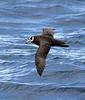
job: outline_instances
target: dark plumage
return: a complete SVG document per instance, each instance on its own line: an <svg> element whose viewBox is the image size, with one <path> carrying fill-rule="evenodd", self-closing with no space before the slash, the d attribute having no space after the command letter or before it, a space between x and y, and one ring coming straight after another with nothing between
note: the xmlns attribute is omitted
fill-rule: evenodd
<svg viewBox="0 0 85 100"><path fill-rule="evenodd" d="M45 61L48 53L52 45L53 46L68 47L68 46L65 42L58 40L54 39L53 34L54 36L54 29L44 28L42 34L41 35L33 36L31 38L30 37L28 41L33 43L39 46L39 47L35 56L35 62L37 71L40 76L42 75L45 65Z"/></svg>

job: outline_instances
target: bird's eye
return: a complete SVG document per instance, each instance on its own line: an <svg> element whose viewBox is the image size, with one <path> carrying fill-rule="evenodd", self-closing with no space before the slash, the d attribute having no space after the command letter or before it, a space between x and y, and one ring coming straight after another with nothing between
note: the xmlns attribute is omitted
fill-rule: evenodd
<svg viewBox="0 0 85 100"><path fill-rule="evenodd" d="M31 42L34 40L34 37L32 37L30 38Z"/></svg>
<svg viewBox="0 0 85 100"><path fill-rule="evenodd" d="M29 39L32 40L32 37Z"/></svg>

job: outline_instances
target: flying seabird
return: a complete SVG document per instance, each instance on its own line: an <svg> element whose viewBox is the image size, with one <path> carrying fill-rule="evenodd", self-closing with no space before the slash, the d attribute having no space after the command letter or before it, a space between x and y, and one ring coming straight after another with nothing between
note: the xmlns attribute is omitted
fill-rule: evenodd
<svg viewBox="0 0 85 100"><path fill-rule="evenodd" d="M28 42L33 43L39 46L39 47L35 56L35 63L38 74L41 76L43 72L46 62L45 59L46 61L47 54L48 54L51 47L52 46L68 47L69 47L68 44L67 44L64 42L63 41L54 39L54 29L47 28L43 28L42 34L41 35L33 36L28 39Z"/></svg>

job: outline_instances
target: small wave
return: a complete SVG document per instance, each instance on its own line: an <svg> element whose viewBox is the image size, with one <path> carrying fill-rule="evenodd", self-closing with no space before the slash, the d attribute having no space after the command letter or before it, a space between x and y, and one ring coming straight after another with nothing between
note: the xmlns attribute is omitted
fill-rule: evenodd
<svg viewBox="0 0 85 100"><path fill-rule="evenodd" d="M54 92L60 91L65 92L66 91L73 92L71 91L81 92L85 92L85 87L83 86L56 86L55 84L43 83L37 84L39 83L26 83L22 84L24 83L11 82L7 82L3 81L4 82L0 82L0 90L5 91L9 90L7 91L11 92L9 91L16 91L14 90L19 91L25 91L23 92L30 91L27 93L33 92L31 91L36 92L34 91L41 92L46 92L44 93L49 92L55 91Z"/></svg>
<svg viewBox="0 0 85 100"><path fill-rule="evenodd" d="M34 84L36 85L30 84L25 84L9 82L0 82L0 98L3 98L3 100L12 100L10 99L17 100L24 100L22 99L28 100L30 97L32 100L36 100L42 98L43 100L45 99L49 100L47 99L52 100L56 100L56 98L60 99L64 99L67 100L65 99L72 100L81 100L85 99L85 95L84 97L85 91L85 87L81 86L56 86L52 84Z"/></svg>

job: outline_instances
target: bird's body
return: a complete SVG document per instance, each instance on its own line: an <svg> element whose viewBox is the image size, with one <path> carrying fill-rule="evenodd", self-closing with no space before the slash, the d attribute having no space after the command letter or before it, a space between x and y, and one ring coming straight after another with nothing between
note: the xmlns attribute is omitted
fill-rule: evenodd
<svg viewBox="0 0 85 100"><path fill-rule="evenodd" d="M69 47L68 46L65 42L58 40L54 39L53 35L54 33L54 31L53 30L48 28L44 28L43 31L43 33L41 35L33 36L30 38L30 41L35 44L39 46L39 47L35 56L35 63L37 70L38 74L41 76L43 72L46 62L45 62L47 55L48 54L51 47L52 46Z"/></svg>

